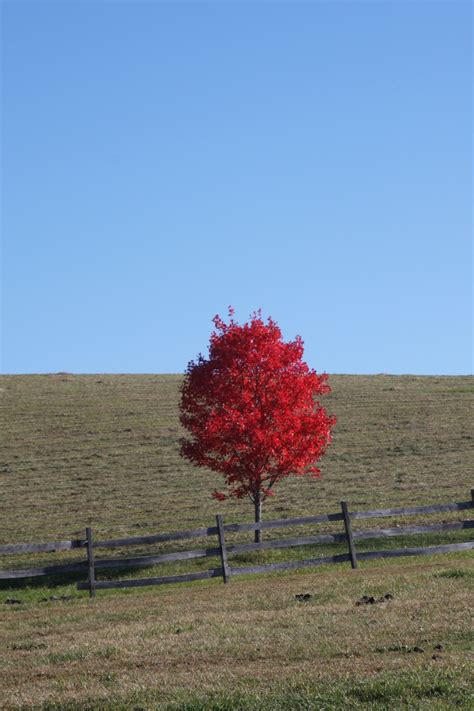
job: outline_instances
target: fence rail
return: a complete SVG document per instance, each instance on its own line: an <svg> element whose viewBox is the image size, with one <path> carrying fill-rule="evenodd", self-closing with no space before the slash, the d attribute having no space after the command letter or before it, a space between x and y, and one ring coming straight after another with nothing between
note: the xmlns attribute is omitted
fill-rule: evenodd
<svg viewBox="0 0 474 711"><path fill-rule="evenodd" d="M12 544L0 545L0 555L13 555L33 553L44 552L50 552L65 551L83 547L86 542L75 538L75 540L44 543Z"/></svg>
<svg viewBox="0 0 474 711"><path fill-rule="evenodd" d="M336 513L249 523L225 524L221 515L217 515L215 526L145 536L106 540L94 539L92 529L86 527L85 538L45 543L11 544L0 546L0 556L84 549L88 557L81 562L22 569L0 570L0 580L5 580L74 573L87 575L87 580L76 583L79 590L88 590L92 598L98 589L125 588L193 581L221 577L226 584L236 575L312 567L333 563L350 562L354 569L361 560L442 553L474 549L474 541L441 545L370 551L357 551L356 542L371 539L455 531L474 528L473 519L422 525L414 525L352 531L352 522L356 520L420 514L428 514L468 510L474 508L474 490L471 490L471 501L400 508L381 509L365 511L350 511L346 502L341 502L341 512ZM229 557L247 552L313 545L339 544L344 542L348 545L348 553L329 556L239 567L233 565ZM115 580L97 580L96 571L114 569L126 570L152 566L163 563L196 559L215 556L220 559L220 566L206 571L139 579ZM267 540L257 543L227 544L226 534L324 523L342 520L344 532ZM96 548L106 549L210 537L217 537L216 545L196 549L136 557L100 559L95 557Z"/></svg>

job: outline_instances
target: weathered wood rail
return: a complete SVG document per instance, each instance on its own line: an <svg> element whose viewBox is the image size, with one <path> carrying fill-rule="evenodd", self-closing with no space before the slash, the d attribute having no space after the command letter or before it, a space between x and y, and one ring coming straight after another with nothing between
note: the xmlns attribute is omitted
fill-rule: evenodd
<svg viewBox="0 0 474 711"><path fill-rule="evenodd" d="M216 526L144 536L105 540L94 540L92 529L87 527L83 539L45 543L11 544L0 546L0 556L67 551L81 549L86 551L88 557L83 561L68 564L8 570L0 570L0 580L4 580L73 573L87 575L87 580L76 583L79 590L88 590L92 598L98 589L124 588L184 582L222 577L226 584L236 575L267 572L319 566L331 563L349 562L354 569L360 560L443 553L474 549L474 541L447 544L372 551L357 551L356 541L441 532L449 532L474 528L474 519L421 525L412 525L353 531L352 521L377 518L462 511L474 508L474 490L471 490L471 500L462 502L364 511L350 511L346 502L341 502L341 512L296 518L281 519L254 523L239 523L225 524L221 515L216 515ZM260 550L345 543L349 552L337 555L244 566L233 566L228 558L233 555ZM113 569L122 570L153 566L162 563L189 560L214 556L220 559L220 567L203 571L138 579L116 580L97 580L97 571ZM285 538L254 543L226 544L226 534L325 523L343 521L344 532ZM97 559L94 551L100 548L109 549L201 538L216 537L216 545L182 551L137 557Z"/></svg>

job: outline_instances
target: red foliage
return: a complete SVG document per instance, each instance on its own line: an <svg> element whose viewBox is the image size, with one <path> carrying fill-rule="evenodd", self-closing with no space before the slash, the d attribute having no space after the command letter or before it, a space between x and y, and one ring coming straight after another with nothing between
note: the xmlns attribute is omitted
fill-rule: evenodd
<svg viewBox="0 0 474 711"><path fill-rule="evenodd" d="M213 320L216 329L211 335L208 359L201 356L189 363L181 392L181 422L192 437L181 441L181 454L192 462L223 474L229 490L227 495L241 498L248 495L255 504L274 494L272 488L281 479L290 475L320 477L320 470L314 465L324 453L331 440L330 431L336 420L319 405L317 397L330 391L326 375L319 375L303 361L303 343L300 337L285 343L278 325L270 318L264 323L260 312L254 313L248 323L240 325L233 318L233 310L229 309L230 320L227 325L218 315ZM216 491L212 495L219 500L226 499L226 494Z"/></svg>

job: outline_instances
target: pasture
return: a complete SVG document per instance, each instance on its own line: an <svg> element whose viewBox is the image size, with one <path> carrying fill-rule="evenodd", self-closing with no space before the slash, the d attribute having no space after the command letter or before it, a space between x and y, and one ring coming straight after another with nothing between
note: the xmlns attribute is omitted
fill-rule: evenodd
<svg viewBox="0 0 474 711"><path fill-rule="evenodd" d="M179 586L100 592L91 604L70 580L39 580L0 588L0 678L4 708L76 709L97 708L276 709L409 708L470 708L469 652L472 640L468 613L474 573L469 552L438 556L366 562L356 572L342 566L235 579L226 587L218 580ZM0 460L0 543L58 540L83 536L86 524L101 538L140 535L213 524L216 512L224 514L226 522L252 520L252 506L246 501L215 502L209 493L221 483L217 475L194 468L179 458L178 404L180 375L56 375L0 377L2 441ZM377 376L331 376L332 394L321 401L338 418L333 444L321 464L323 480L288 479L264 505L264 518L307 516L337 510L341 498L360 509L468 500L473 483L472 378L465 377ZM289 551L271 551L249 554L248 560L280 561ZM28 562L70 560L73 554L27 556ZM356 605L363 595L381 597L389 592L393 600ZM467 530L449 536L454 543L473 537ZM458 520L461 514L440 515L432 520ZM179 572L184 567L175 563L159 571ZM434 544L448 540L446 536L422 539ZM17 557L7 565L23 566L25 557ZM303 592L311 596L302 602L294 597Z"/></svg>

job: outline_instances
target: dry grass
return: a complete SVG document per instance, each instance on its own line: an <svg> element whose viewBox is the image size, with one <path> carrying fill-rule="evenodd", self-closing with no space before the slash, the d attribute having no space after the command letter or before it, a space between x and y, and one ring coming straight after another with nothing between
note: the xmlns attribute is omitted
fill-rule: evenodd
<svg viewBox="0 0 474 711"><path fill-rule="evenodd" d="M0 376L3 445L0 454L1 513L0 522L0 542L61 539L82 535L85 525L92 524L100 536L149 533L211 523L216 512L223 512L227 521L251 519L252 509L247 501L218 503L210 499L209 492L221 483L218 475L191 467L178 456L178 440L181 435L177 407L180 376L74 376L66 375ZM336 510L343 497L356 507L464 500L469 497L474 459L474 440L470 422L474 390L471 377L420 377L374 376L331 376L332 393L324 403L338 418L333 445L322 462L323 480L290 479L280 485L277 496L265 503L264 517L273 518Z"/></svg>
<svg viewBox="0 0 474 711"><path fill-rule="evenodd" d="M69 583L40 580L35 586L0 591L0 685L4 708L83 709L237 709L470 708L468 668L471 637L468 614L474 575L471 556L465 553L427 558L378 561L353 572L342 566L290 574L237 578L227 587L217 580L190 585L100 593L92 604ZM251 519L251 508L246 502L215 503L208 494L220 482L213 473L197 471L178 458L178 376L1 376L0 381L4 439L0 461L0 542L51 540L78 536L90 522L99 537L141 534L212 523L215 512L224 512L227 521ZM458 377L333 376L333 392L325 405L339 417L333 447L323 463L324 479L319 482L301 479L285 482L266 507L266 518L334 511L343 497L356 508L463 500L470 498L473 440L469 422L472 403L472 378ZM358 607L354 602L364 594L378 596L392 592L394 601ZM294 599L302 591L313 595L305 604ZM22 600L20 605L4 605L8 596ZM70 600L41 601L64 593ZM277 551L265 557L269 560L287 553Z"/></svg>
<svg viewBox="0 0 474 711"><path fill-rule="evenodd" d="M6 652L0 668L7 709L35 703L96 700L114 700L129 709L138 697L153 702L145 708L165 708L168 704L209 696L252 692L263 697L279 688L316 683L343 684L349 678L376 677L390 672L428 674L467 673L470 636L468 617L474 579L474 569L467 555L431 559L422 568L413 561L397 566L367 567L359 571L327 570L316 574L278 575L233 581L228 587L220 583L137 590L132 594L106 593L90 604L86 599L8 607L2 605L0 647ZM388 602L358 606L354 603L364 594L380 596L389 591L395 598ZM308 591L313 597L307 602L297 602L295 594Z"/></svg>

